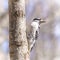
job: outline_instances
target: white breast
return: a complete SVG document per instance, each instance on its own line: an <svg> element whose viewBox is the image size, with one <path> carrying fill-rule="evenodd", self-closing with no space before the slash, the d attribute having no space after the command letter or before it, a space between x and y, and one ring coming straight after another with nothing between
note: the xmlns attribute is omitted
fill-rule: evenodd
<svg viewBox="0 0 60 60"><path fill-rule="evenodd" d="M31 28L32 27L36 30L37 30L39 25L38 22L32 22L31 24Z"/></svg>

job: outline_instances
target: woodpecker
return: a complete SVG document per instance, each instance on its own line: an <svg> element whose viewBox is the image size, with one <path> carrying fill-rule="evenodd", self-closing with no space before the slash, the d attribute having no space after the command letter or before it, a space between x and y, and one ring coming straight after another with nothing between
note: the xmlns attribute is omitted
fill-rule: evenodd
<svg viewBox="0 0 60 60"><path fill-rule="evenodd" d="M46 22L40 18L34 18L31 24L31 28L30 33L28 39L29 37L28 42L28 43L30 51L31 51L34 46L36 41L38 38L39 34L40 24Z"/></svg>

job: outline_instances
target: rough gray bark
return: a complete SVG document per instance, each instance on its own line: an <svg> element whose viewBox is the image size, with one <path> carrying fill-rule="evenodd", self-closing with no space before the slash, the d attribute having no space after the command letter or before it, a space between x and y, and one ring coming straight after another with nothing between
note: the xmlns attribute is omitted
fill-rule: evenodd
<svg viewBox="0 0 60 60"><path fill-rule="evenodd" d="M28 48L28 44L26 36L26 26L25 13L25 0L9 0L9 35L10 33L9 37L10 41L9 40L10 54L10 60L29 60L29 53Z"/></svg>

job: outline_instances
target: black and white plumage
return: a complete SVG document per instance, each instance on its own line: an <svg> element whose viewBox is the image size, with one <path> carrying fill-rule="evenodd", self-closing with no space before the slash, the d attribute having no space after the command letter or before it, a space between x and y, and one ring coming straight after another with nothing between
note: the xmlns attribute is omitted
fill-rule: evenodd
<svg viewBox="0 0 60 60"><path fill-rule="evenodd" d="M34 18L31 24L31 28L28 38L29 50L31 51L34 46L36 41L38 38L40 26L41 23L46 22L44 21L39 18L35 18L35 20Z"/></svg>

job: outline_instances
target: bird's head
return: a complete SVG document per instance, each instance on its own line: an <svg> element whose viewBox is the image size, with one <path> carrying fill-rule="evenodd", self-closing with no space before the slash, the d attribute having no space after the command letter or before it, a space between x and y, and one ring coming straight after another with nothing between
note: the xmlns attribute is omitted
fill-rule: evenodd
<svg viewBox="0 0 60 60"><path fill-rule="evenodd" d="M33 21L38 21L40 23L38 24L45 23L45 22L43 19L39 18L34 18Z"/></svg>

